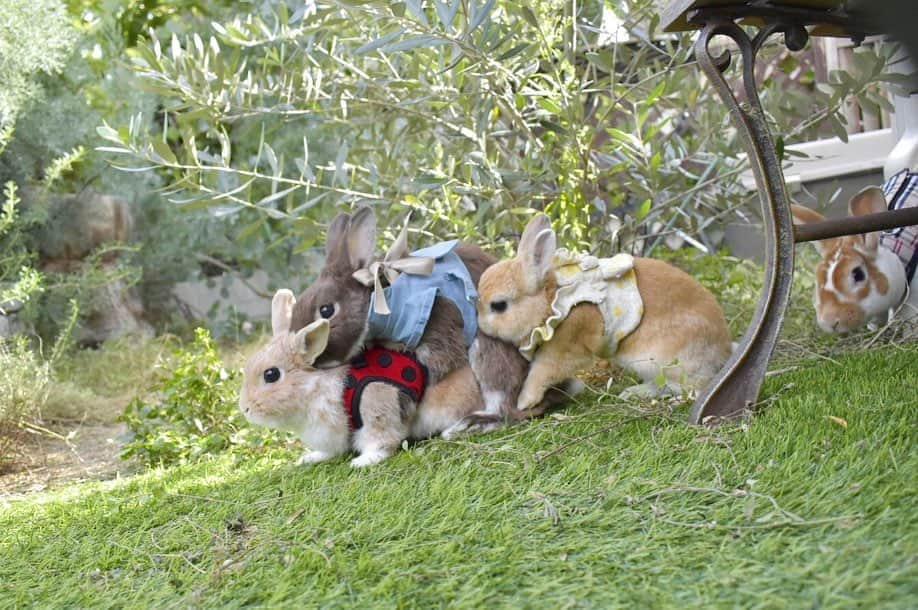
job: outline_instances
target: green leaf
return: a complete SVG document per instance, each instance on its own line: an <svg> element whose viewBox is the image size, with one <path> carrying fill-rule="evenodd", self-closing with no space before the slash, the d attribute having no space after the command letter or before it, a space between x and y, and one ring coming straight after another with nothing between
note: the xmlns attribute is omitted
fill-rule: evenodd
<svg viewBox="0 0 918 610"><path fill-rule="evenodd" d="M122 144L127 142L122 141L118 131L107 124L105 124L96 127L97 134L104 139Z"/></svg>
<svg viewBox="0 0 918 610"><path fill-rule="evenodd" d="M483 5L476 10L470 20L466 34L469 35L477 29L488 15L490 15L492 9L495 2L495 0L487 0L484 5ZM474 0L470 4L473 8L475 5Z"/></svg>
<svg viewBox="0 0 918 610"><path fill-rule="evenodd" d="M451 2L446 2L442 0L434 0L434 5L440 22L445 28L450 29L460 6L460 0L454 0Z"/></svg>
<svg viewBox="0 0 918 610"><path fill-rule="evenodd" d="M274 219L281 220L287 220L291 217L284 212L273 208L259 208L266 214L270 217ZM283 236L279 239L285 240L287 236Z"/></svg>
<svg viewBox="0 0 918 610"><path fill-rule="evenodd" d="M157 138L150 141L154 152L166 163L172 165L177 165L178 161L175 155L167 144L160 139Z"/></svg>
<svg viewBox="0 0 918 610"><path fill-rule="evenodd" d="M805 152L790 148L785 148L784 153L787 158L793 157L802 158L806 159L811 157L809 154Z"/></svg>
<svg viewBox="0 0 918 610"><path fill-rule="evenodd" d="M664 92L667 84L665 80L663 80L649 93L643 101L644 105L649 107L654 105L654 104Z"/></svg>
<svg viewBox="0 0 918 610"><path fill-rule="evenodd" d="M219 200L213 197L203 197L195 199L181 202L173 201L181 210L190 211L208 208L214 206Z"/></svg>
<svg viewBox="0 0 918 610"><path fill-rule="evenodd" d="M837 137L843 142L848 143L848 134L844 125L842 122L843 116L836 114L829 117L828 121L830 126Z"/></svg>
<svg viewBox="0 0 918 610"><path fill-rule="evenodd" d="M538 29L540 28L538 20L535 14L529 6L524 5L520 7L521 9L521 13L525 21L530 25Z"/></svg>
<svg viewBox="0 0 918 610"><path fill-rule="evenodd" d="M861 92L856 95L857 102L865 112L876 115L880 113L879 105L871 99L868 96L865 92Z"/></svg>
<svg viewBox="0 0 918 610"><path fill-rule="evenodd" d="M173 32L171 39L171 53L173 61L178 61L182 55L182 48L178 39L177 35Z"/></svg>
<svg viewBox="0 0 918 610"><path fill-rule="evenodd" d="M403 0L405 5L410 13L420 22L425 26L429 26L429 23L422 7L422 0Z"/></svg>
<svg viewBox="0 0 918 610"><path fill-rule="evenodd" d="M244 241L263 226L267 221L266 217L260 215L256 220L240 230L236 237L237 241Z"/></svg>
<svg viewBox="0 0 918 610"><path fill-rule="evenodd" d="M640 221L647 217L651 210L652 200L648 198L649 199L645 199L635 212L635 216L636 220Z"/></svg>
<svg viewBox="0 0 918 610"><path fill-rule="evenodd" d="M263 198L256 203L256 207L262 207L266 205L284 197L290 193L300 188L300 185L295 185L285 189L277 192ZM285 213L284 217L288 216Z"/></svg>
<svg viewBox="0 0 918 610"><path fill-rule="evenodd" d="M231 145L229 137L225 131L221 129L216 133L221 144L221 158L224 166L228 167L230 165L231 157Z"/></svg>
<svg viewBox="0 0 918 610"><path fill-rule="evenodd" d="M887 97L881 94L875 94L870 96L870 99L874 101L879 107L887 112L891 113L895 113L895 106L889 100Z"/></svg>
<svg viewBox="0 0 918 610"><path fill-rule="evenodd" d="M360 55L369 53L384 46L404 33L404 28L400 28L395 31L376 39L357 48L354 52L355 54Z"/></svg>
<svg viewBox="0 0 918 610"><path fill-rule="evenodd" d="M279 168L277 156L273 149L269 144L265 143L264 148L267 160L272 172L272 176L279 177L281 173L281 168Z"/></svg>
<svg viewBox="0 0 918 610"><path fill-rule="evenodd" d="M384 46L381 50L384 52L396 52L403 51L419 47L432 47L450 44L449 40L433 35L424 35L405 39Z"/></svg>
<svg viewBox="0 0 918 610"><path fill-rule="evenodd" d="M641 151L641 142L635 135L618 129L610 127L606 131L615 141L627 147L636 153Z"/></svg>
<svg viewBox="0 0 918 610"><path fill-rule="evenodd" d="M302 240L302 241L294 247L293 252L295 254L299 254L314 248L317 242L317 238L313 237Z"/></svg>
<svg viewBox="0 0 918 610"><path fill-rule="evenodd" d="M526 50L531 46L531 43L526 42L516 45L506 52L499 56L498 55L497 61L502 62L512 58Z"/></svg>
<svg viewBox="0 0 918 610"><path fill-rule="evenodd" d="M902 73L882 73L877 76L877 80L894 84L906 85L911 82L913 75Z"/></svg>
<svg viewBox="0 0 918 610"><path fill-rule="evenodd" d="M862 78L871 74L876 63L876 58L874 54L862 52L855 52L851 55L856 73Z"/></svg>
<svg viewBox="0 0 918 610"><path fill-rule="evenodd" d="M348 143L345 141L339 149L336 157L334 174L333 179L333 183L339 183L339 180L343 182L343 172L349 148Z"/></svg>
<svg viewBox="0 0 918 610"><path fill-rule="evenodd" d="M551 114L558 115L562 113L561 107L556 104L555 101L548 97L539 97L537 100L537 104L542 108Z"/></svg>
<svg viewBox="0 0 918 610"><path fill-rule="evenodd" d="M596 52L588 52L584 55L590 63L592 63L602 70L610 73L614 71L614 57L612 52L608 50L601 50Z"/></svg>

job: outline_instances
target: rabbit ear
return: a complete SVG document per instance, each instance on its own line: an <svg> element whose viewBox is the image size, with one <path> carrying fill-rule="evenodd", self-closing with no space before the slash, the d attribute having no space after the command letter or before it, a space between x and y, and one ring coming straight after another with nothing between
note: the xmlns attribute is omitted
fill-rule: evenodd
<svg viewBox="0 0 918 610"><path fill-rule="evenodd" d="M363 207L354 213L350 221L347 233L347 249L350 263L354 270L366 267L373 258L376 242L376 221L375 214L371 208Z"/></svg>
<svg viewBox="0 0 918 610"><path fill-rule="evenodd" d="M876 186L870 186L863 189L852 198L849 203L849 208L851 216L861 216L870 214L883 212L887 210L887 202L882 189ZM863 242L865 247L868 251L876 251L879 243L880 232L870 232L862 235Z"/></svg>
<svg viewBox="0 0 918 610"><path fill-rule="evenodd" d="M285 289L280 289L275 294L272 301L272 333L274 337L288 333L290 329L295 298L291 290Z"/></svg>
<svg viewBox="0 0 918 610"><path fill-rule="evenodd" d="M823 221L827 219L821 214L807 207L795 204L791 204L791 210L795 224L804 224ZM821 256L825 257L829 253L835 250L841 241L837 238L821 240L811 242Z"/></svg>
<svg viewBox="0 0 918 610"><path fill-rule="evenodd" d="M887 203L882 188L875 186L870 186L863 189L851 198L849 205L850 212L852 216L859 216L887 211Z"/></svg>
<svg viewBox="0 0 918 610"><path fill-rule="evenodd" d="M795 204L791 204L791 209L792 215L796 224L804 224L823 221L826 218L818 212L807 207Z"/></svg>
<svg viewBox="0 0 918 610"><path fill-rule="evenodd" d="M534 240L538 234L547 229L551 229L551 225L550 220L547 215L543 213L539 213L530 220L523 232L519 242L518 253L530 249Z"/></svg>
<svg viewBox="0 0 918 610"><path fill-rule="evenodd" d="M328 344L329 332L329 321L321 317L297 332L294 338L294 344L300 356L304 360L307 365L312 365L315 361L324 351Z"/></svg>
<svg viewBox="0 0 918 610"><path fill-rule="evenodd" d="M348 225L352 216L344 212L337 214L328 227L326 237L326 263L341 255L344 250L346 239Z"/></svg>
<svg viewBox="0 0 918 610"><path fill-rule="evenodd" d="M533 293L539 290L544 284L545 278L551 266L556 247L556 235L550 228L543 230L535 236L519 254L523 263L523 271L527 292Z"/></svg>

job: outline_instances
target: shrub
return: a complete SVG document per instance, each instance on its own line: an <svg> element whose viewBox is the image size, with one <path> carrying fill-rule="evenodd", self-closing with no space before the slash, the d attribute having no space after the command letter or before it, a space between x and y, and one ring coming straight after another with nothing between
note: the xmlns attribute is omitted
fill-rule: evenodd
<svg viewBox="0 0 918 610"><path fill-rule="evenodd" d="M12 448L24 423L37 419L47 398L51 372L51 364L33 351L24 337L17 337L0 341L0 471L12 458Z"/></svg>
<svg viewBox="0 0 918 610"><path fill-rule="evenodd" d="M8 315L6 308L12 305L25 303L34 295L41 292L43 283L41 274L31 266L36 254L28 247L26 231L34 222L28 215L24 218L20 215L19 204L21 203L15 183L7 182L4 187L0 207L0 315Z"/></svg>
<svg viewBox="0 0 918 610"><path fill-rule="evenodd" d="M121 421L126 422L133 437L123 448L122 457L136 456L149 465L183 463L221 452L261 446L267 441L276 439L277 435L270 431L249 427L237 407L237 396L241 380L239 371L229 370L223 365L210 334L206 329L197 328L193 342L186 349L180 349L160 380L154 383L152 399L136 398L127 407Z"/></svg>
<svg viewBox="0 0 918 610"><path fill-rule="evenodd" d="M720 99L694 65L689 36L659 37L659 16L651 0L570 3L551 0L523 3L498 0L459 2L319 1L302 4L292 15L284 2L271 5L274 15L252 11L164 44L154 39L139 45L132 64L143 86L163 96L163 129L148 130L138 118L120 126L102 126L99 131L121 167L155 167L168 181L176 202L186 208L208 208L225 219L235 242L270 272L289 275L291 257L313 246L335 208L375 204L384 227L411 208L422 232L444 238L456 236L506 248L506 236L519 230L534 207L551 213L563 243L591 249L610 240L609 213L625 219L624 241L645 228L660 227L660 233L694 235L711 252L721 238L711 227L735 214L756 217L758 206L739 180L742 146ZM864 93L871 82L882 79L887 56L863 48L851 73L820 88L806 85L812 104L780 106L783 88L767 84L764 102L782 145L834 118L847 95ZM611 15L622 27L603 26ZM648 252L661 240L647 240Z"/></svg>
<svg viewBox="0 0 918 610"><path fill-rule="evenodd" d="M0 130L10 126L23 107L41 94L40 75L57 73L72 50L75 39L75 33L69 24L64 5L57 0L5 0L3 9L0 13L0 54L3 58L0 64L0 114Z"/></svg>

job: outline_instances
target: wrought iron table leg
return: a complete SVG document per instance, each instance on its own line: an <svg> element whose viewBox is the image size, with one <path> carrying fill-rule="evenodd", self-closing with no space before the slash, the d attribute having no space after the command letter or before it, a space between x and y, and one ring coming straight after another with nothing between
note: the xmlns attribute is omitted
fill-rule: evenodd
<svg viewBox="0 0 918 610"><path fill-rule="evenodd" d="M690 414L690 423L703 423L710 417L733 417L741 415L754 407L779 333L791 292L794 258L794 230L782 171L757 93L754 72L756 55L765 39L776 32L784 31L786 45L794 51L803 48L807 38L806 30L799 26L764 25L752 40L744 30L730 20L707 22L695 44L696 59L728 107L748 154L760 196L765 235L765 279L758 306L750 324L731 358L710 384L697 398ZM747 100L739 103L723 75L732 60L728 51L714 58L709 48L710 40L716 36L728 36L739 46L742 63L742 84Z"/></svg>

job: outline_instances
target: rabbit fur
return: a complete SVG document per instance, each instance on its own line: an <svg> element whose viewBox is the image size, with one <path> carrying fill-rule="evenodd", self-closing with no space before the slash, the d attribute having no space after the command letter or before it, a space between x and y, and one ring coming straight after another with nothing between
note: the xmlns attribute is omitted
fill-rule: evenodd
<svg viewBox="0 0 918 610"><path fill-rule="evenodd" d="M697 389L708 382L727 360L732 349L729 331L722 311L715 297L691 276L664 262L645 258L634 258L634 269L638 289L644 304L643 315L634 331L619 342L616 350L611 353L601 310L593 302L575 305L550 338L536 352L518 399L516 411L526 412L538 404L548 387L572 376L598 358L608 357L624 368L637 374L645 383L626 390L626 394L653 395L665 390ZM522 235L516 257L496 263L483 273L479 286L479 324L482 332L521 347L535 329L548 318L557 287L552 266L557 243L547 216L539 214L530 221ZM661 374L666 378L665 388L655 382Z"/></svg>
<svg viewBox="0 0 918 610"><path fill-rule="evenodd" d="M254 423L295 433L309 449L298 460L298 465L327 461L352 450L360 454L350 462L356 467L378 463L394 453L406 439L426 438L440 433L471 413L484 407L472 369L467 365L454 370L427 388L418 404L390 384L379 382L370 383L363 391L360 408L364 425L352 433L343 404L344 385L349 368L347 364L318 369L315 364L327 347L330 330L330 321L321 318L296 331L292 330L292 313L296 301L291 290L278 290L272 302L272 340L245 364L239 406L245 417Z"/></svg>
<svg viewBox="0 0 918 610"><path fill-rule="evenodd" d="M366 347L371 289L353 278L353 272L367 266L374 256L376 237L376 218L371 208L363 207L352 214L341 212L330 223L327 233L325 263L315 282L304 290L294 305L291 329L296 331L330 313L328 346L314 363L319 368L339 365L347 362ZM479 332L470 349L473 370L484 396L485 408L468 421L451 429L448 436L455 436L462 432L491 430L518 416L515 410L518 393L528 370L528 364L519 354L514 346L493 338L484 336ZM469 365L469 355L463 339L461 314L449 299L438 297L416 353L418 360L427 367L430 385L452 371ZM484 270L496 262L495 258L476 245L460 242L455 251L463 261L476 287ZM567 380L549 394L545 407L560 403L583 387L575 380ZM399 345L380 340L381 344L398 350Z"/></svg>
<svg viewBox="0 0 918 610"><path fill-rule="evenodd" d="M912 320L918 316L918 273L908 284L905 263L883 243L880 231L871 233L845 236L812 242L821 258L815 269L816 278L813 301L818 326L827 333L841 334L850 332L866 325L876 328L888 323L898 311L899 319ZM871 185L857 194L849 201L849 215L858 216L886 211L888 205L882 189ZM791 205L794 222L801 224L826 220L823 215L805 206Z"/></svg>

